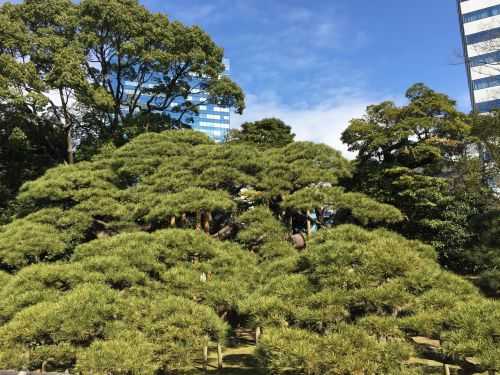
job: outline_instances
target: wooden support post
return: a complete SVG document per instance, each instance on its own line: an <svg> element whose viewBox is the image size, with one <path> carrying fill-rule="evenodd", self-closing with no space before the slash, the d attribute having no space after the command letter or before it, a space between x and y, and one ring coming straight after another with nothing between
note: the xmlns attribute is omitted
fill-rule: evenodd
<svg viewBox="0 0 500 375"><path fill-rule="evenodd" d="M212 220L212 216L210 212L206 212L206 210L203 214L203 228L205 232L205 233L209 234L210 232L210 224Z"/></svg>
<svg viewBox="0 0 500 375"><path fill-rule="evenodd" d="M443 364L443 374L446 375L451 375L451 373L450 368L448 364Z"/></svg>
<svg viewBox="0 0 500 375"><path fill-rule="evenodd" d="M207 282L207 274L205 272L201 272L203 273L200 276L200 282L205 283Z"/></svg>
<svg viewBox="0 0 500 375"><path fill-rule="evenodd" d="M201 219L202 215L201 211L197 211L196 216L196 229L197 231L201 231Z"/></svg>
<svg viewBox="0 0 500 375"><path fill-rule="evenodd" d="M210 233L210 226L212 223L213 219L212 214L211 212L207 212L207 222L208 226L207 229L207 233Z"/></svg>
<svg viewBox="0 0 500 375"><path fill-rule="evenodd" d="M217 345L217 355L218 369L222 369L223 367L223 361L222 346L219 342Z"/></svg>
<svg viewBox="0 0 500 375"><path fill-rule="evenodd" d="M307 238L310 239L311 237L312 232L311 227L310 210L308 210L306 211L307 221Z"/></svg>
<svg viewBox="0 0 500 375"><path fill-rule="evenodd" d="M204 345L203 350L203 365L205 370L209 369L208 368L208 340L207 338L207 343Z"/></svg>
<svg viewBox="0 0 500 375"><path fill-rule="evenodd" d="M170 225L171 227L175 227L176 225L176 217L173 215L172 214L170 221Z"/></svg>

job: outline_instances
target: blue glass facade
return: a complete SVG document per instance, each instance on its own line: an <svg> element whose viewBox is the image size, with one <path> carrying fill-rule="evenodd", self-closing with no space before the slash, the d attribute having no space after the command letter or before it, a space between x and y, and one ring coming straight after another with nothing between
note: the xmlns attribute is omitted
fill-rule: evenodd
<svg viewBox="0 0 500 375"><path fill-rule="evenodd" d="M476 56L470 58L469 61L471 67L476 67L491 64L496 64L500 62L500 51L495 51L493 52L484 54Z"/></svg>
<svg viewBox="0 0 500 375"><path fill-rule="evenodd" d="M463 18L465 23L473 22L479 20L500 15L500 5L496 5L490 7L481 9L464 14Z"/></svg>
<svg viewBox="0 0 500 375"><path fill-rule="evenodd" d="M484 78L473 80L472 82L474 90L479 90L492 87L500 86L500 75L494 75L496 76L491 76Z"/></svg>
<svg viewBox="0 0 500 375"><path fill-rule="evenodd" d="M198 114L190 113L183 116L182 121L188 125L193 129L204 133L217 142L224 142L230 129L230 108L208 103L207 99L207 94L201 89L197 89L200 85L200 79L194 77L190 84L193 88L189 96L185 100L190 102L197 106L198 110ZM174 110L181 104L184 99L180 98L170 104L169 109L165 110L164 113L175 119L179 119L180 114ZM124 85L125 94L133 95L138 83L131 81L126 81ZM140 98L139 103L144 105L152 98L144 93ZM225 70L225 74L229 76L230 68L229 60L224 59ZM155 78L153 77L147 82L151 82L149 87L154 87ZM159 102L164 101L162 97L156 98Z"/></svg>
<svg viewBox="0 0 500 375"><path fill-rule="evenodd" d="M469 45L476 44L478 43L490 41L494 39L496 39L500 37L500 28L493 28L491 29L479 32L472 34L466 35L465 39L468 46Z"/></svg>

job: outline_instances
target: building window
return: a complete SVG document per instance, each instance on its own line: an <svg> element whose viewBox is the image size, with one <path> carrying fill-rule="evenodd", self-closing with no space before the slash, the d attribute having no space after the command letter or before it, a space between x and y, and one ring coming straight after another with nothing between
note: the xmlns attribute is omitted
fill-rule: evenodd
<svg viewBox="0 0 500 375"><path fill-rule="evenodd" d="M500 109L500 100L496 100L488 101L484 102L476 103L475 108L476 106L476 111L480 113L485 113L490 112L495 109Z"/></svg>
<svg viewBox="0 0 500 375"><path fill-rule="evenodd" d="M229 108L227 108L215 106L213 109L214 112L220 112L229 113Z"/></svg>
<svg viewBox="0 0 500 375"><path fill-rule="evenodd" d="M466 36L466 43L469 45L484 42L498 38L500 38L500 28L494 28L492 29L480 32Z"/></svg>
<svg viewBox="0 0 500 375"><path fill-rule="evenodd" d="M464 14L463 18L465 23L473 22L479 20L500 15L500 5L494 5L496 6L489 7L465 14Z"/></svg>
<svg viewBox="0 0 500 375"><path fill-rule="evenodd" d="M490 53L473 57L469 59L470 65L472 67L480 66L490 64L498 64L500 61L500 51L496 51ZM500 72L500 68L499 66L499 70Z"/></svg>
<svg viewBox="0 0 500 375"><path fill-rule="evenodd" d="M473 81L473 86L474 90L479 90L488 88L493 87L500 86L500 75L495 75L497 76L493 76L476 80Z"/></svg>

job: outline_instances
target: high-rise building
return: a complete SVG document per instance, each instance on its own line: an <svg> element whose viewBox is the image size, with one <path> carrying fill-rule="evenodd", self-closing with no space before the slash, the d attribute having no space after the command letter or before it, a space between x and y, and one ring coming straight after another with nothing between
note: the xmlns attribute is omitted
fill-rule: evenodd
<svg viewBox="0 0 500 375"><path fill-rule="evenodd" d="M472 108L477 113L485 113L495 109L500 109L500 0L457 0L463 44L464 54L468 77Z"/></svg>
<svg viewBox="0 0 500 375"><path fill-rule="evenodd" d="M197 105L198 110L198 114L191 114L183 117L183 121L193 129L204 133L214 140L220 142L224 141L230 129L230 108L210 103L207 99L207 94L201 89L195 89L201 79L193 76L191 84L193 88L190 95L185 99ZM179 119L179 113L175 112L174 108L182 102L183 98L177 98L164 113L174 118ZM138 83L131 81L125 81L125 93L133 94ZM224 59L225 71L224 75L229 75L230 71L230 63L228 59ZM140 102L146 103L149 98L146 94L140 97Z"/></svg>
<svg viewBox="0 0 500 375"><path fill-rule="evenodd" d="M226 136L230 129L230 110L229 108L207 103L199 106L199 113L197 116L193 116L191 126L195 130L200 131L205 133L217 142L221 142L225 140ZM195 91L190 99L195 103L202 103L206 101L206 94L202 91ZM230 63L228 59L224 59L225 71L226 76L230 74Z"/></svg>
<svg viewBox="0 0 500 375"><path fill-rule="evenodd" d="M496 109L500 109L500 0L457 0L465 60L467 71L472 108L475 113L486 114ZM491 157L485 148L478 144L477 149L486 171L494 169ZM494 191L500 194L500 175L493 171L488 179L488 183Z"/></svg>

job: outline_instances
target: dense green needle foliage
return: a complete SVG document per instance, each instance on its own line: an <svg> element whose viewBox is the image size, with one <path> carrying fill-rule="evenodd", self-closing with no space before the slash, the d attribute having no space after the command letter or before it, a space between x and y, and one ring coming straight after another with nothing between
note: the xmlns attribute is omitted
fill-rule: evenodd
<svg viewBox="0 0 500 375"><path fill-rule="evenodd" d="M392 374L419 373L406 362L416 352L408 337L420 335L442 340L442 354L460 363L467 357L475 357L485 369L498 367L498 302L487 300L468 282L441 269L433 247L389 231L387 227L406 219L402 213L394 207L338 185L352 175L351 165L336 151L324 145L295 141L282 147L261 147L250 142L214 143L200 133L186 130L141 135L120 149L108 148L91 160L49 169L42 177L23 186L16 200L17 217L0 230L0 367L66 369L97 374L162 374L191 372L202 359L204 346L225 343L229 332L237 326L262 330L256 353L263 367L274 373L315 374L377 373ZM289 236L310 231L310 239L302 253L295 249Z"/></svg>
<svg viewBox="0 0 500 375"><path fill-rule="evenodd" d="M303 255L296 257L295 265L285 274L270 276L265 284L245 301L242 310L248 314L253 324L273 328L265 335L259 348L259 354L264 363L278 373L286 373L288 364L302 374L336 374L361 372L406 374L408 370L403 364L413 352L406 339L408 335L428 336L441 340L447 354L463 359L468 356L476 356L486 367L495 368L499 365L500 351L496 343L499 326L496 320L500 310L498 302L484 300L469 283L440 269L433 249L416 241L409 241L384 229L369 232L358 227L349 225L319 232Z"/></svg>
<svg viewBox="0 0 500 375"><path fill-rule="evenodd" d="M227 140L230 142L245 143L250 143L262 148L271 147L281 147L293 142L295 137L291 130L291 127L285 124L282 120L275 118L270 118L252 122L247 122L241 125L241 129L232 129Z"/></svg>

